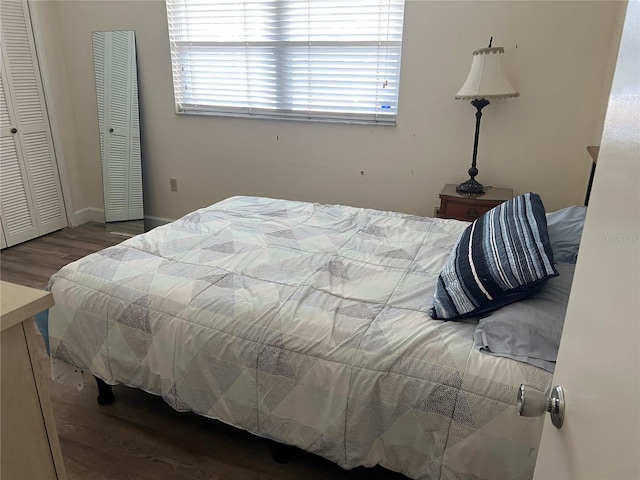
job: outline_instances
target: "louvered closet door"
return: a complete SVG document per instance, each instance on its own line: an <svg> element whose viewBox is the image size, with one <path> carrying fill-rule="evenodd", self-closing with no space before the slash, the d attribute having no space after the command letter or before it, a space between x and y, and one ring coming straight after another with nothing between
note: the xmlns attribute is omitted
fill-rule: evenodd
<svg viewBox="0 0 640 480"><path fill-rule="evenodd" d="M5 237L4 229L2 221L2 219L0 216L0 248L4 248L8 246L7 245Z"/></svg>
<svg viewBox="0 0 640 480"><path fill-rule="evenodd" d="M29 17L26 3L12 0L1 0L1 15L3 71L2 80L3 95L2 104L3 111L2 158L2 214L7 244L12 245L66 227L67 223L51 135ZM10 136L4 134L5 124L9 130Z"/></svg>
<svg viewBox="0 0 640 480"><path fill-rule="evenodd" d="M95 31L92 36L96 90L98 117L99 135L101 168L103 184L103 190L106 196L108 181L108 177L105 168L105 162L107 130L106 119L107 112L105 84L105 71L108 66L105 51L105 36ZM108 210L105 204L105 213Z"/></svg>
<svg viewBox="0 0 640 480"><path fill-rule="evenodd" d="M132 84L130 101L131 109L131 128L130 161L129 220L144 219L143 197L142 170L140 138L139 111L138 91L137 68L137 64L135 42L135 37L132 36L130 40L130 58L131 84Z"/></svg>
<svg viewBox="0 0 640 480"><path fill-rule="evenodd" d="M138 110L136 62L135 53L135 39L127 32L105 32L103 41L94 34L94 47L97 59L102 59L104 67L101 73L96 59L96 84L98 97L99 122L101 126L101 143L103 163L103 183L105 191L105 217L107 222L144 219L142 200L142 177L140 161L140 134ZM97 51L102 48L102 52Z"/></svg>
<svg viewBox="0 0 640 480"><path fill-rule="evenodd" d="M10 108L5 93L5 64L1 61L0 70L0 214L2 218L3 230L6 246L22 242L38 236L37 222L31 198L25 165L18 140L17 128L12 120L15 116L9 112Z"/></svg>

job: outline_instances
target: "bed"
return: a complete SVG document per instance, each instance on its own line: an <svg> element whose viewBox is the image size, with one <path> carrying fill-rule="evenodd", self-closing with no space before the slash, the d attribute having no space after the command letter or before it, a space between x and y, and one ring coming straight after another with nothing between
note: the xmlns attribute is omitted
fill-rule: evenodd
<svg viewBox="0 0 640 480"><path fill-rule="evenodd" d="M544 418L517 417L515 403L518 387L524 383L545 392L549 389L553 370L519 356L487 352L487 335L478 335L479 319L473 313L456 321L434 320L434 297L453 251L470 224L455 220L437 219L337 205L327 205L254 197L233 197L67 265L52 277L48 287L53 293L56 305L48 312L48 324L39 324L48 341L54 378L66 384L81 386L83 370L109 385L123 384L160 396L177 411L189 411L224 422L285 445L292 445L322 456L347 469L378 464L414 479L480 478L502 479L531 478ZM528 298L508 306L524 305Z"/></svg>

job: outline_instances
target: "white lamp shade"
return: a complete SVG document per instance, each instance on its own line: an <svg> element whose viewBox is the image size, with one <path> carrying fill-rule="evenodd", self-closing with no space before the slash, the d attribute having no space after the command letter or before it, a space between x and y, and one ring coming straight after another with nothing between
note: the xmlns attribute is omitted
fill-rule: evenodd
<svg viewBox="0 0 640 480"><path fill-rule="evenodd" d="M493 99L514 97L518 97L519 93L511 84L502 71L501 57L504 52L503 47L494 47L490 48L483 48L473 52L473 62L467 79L455 97L457 99Z"/></svg>

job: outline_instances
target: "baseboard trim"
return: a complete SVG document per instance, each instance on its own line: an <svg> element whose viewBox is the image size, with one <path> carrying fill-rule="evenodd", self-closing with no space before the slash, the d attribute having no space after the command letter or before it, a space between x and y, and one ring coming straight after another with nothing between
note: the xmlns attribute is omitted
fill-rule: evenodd
<svg viewBox="0 0 640 480"><path fill-rule="evenodd" d="M86 208L75 212L74 213L70 223L73 228L89 222L105 223L105 215L103 209L93 208ZM145 232L156 227L170 223L174 221L173 219L151 216L145 216L144 220L145 224Z"/></svg>
<svg viewBox="0 0 640 480"><path fill-rule="evenodd" d="M93 208L86 208L74 212L71 221L71 226L76 227L84 224L90 222L105 223L105 217L103 209Z"/></svg>
<svg viewBox="0 0 640 480"><path fill-rule="evenodd" d="M145 216L145 231L148 231L154 228L170 223L174 221L173 219L163 218L164 217Z"/></svg>

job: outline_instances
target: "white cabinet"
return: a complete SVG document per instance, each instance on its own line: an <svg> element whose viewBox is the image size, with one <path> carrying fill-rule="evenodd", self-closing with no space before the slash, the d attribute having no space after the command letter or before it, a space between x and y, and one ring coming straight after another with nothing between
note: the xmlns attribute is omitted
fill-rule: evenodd
<svg viewBox="0 0 640 480"><path fill-rule="evenodd" d="M139 119L138 104L137 71L134 33L126 31L93 32L93 44L101 154L105 200L105 221L110 222L144 219Z"/></svg>
<svg viewBox="0 0 640 480"><path fill-rule="evenodd" d="M27 3L14 0L1 0L0 87L0 216L3 229L3 246L10 246L65 227L67 222L57 166L38 64Z"/></svg>
<svg viewBox="0 0 640 480"><path fill-rule="evenodd" d="M66 475L54 418L41 359L42 339L36 337L31 316L54 305L51 293L2 281L0 285L0 361L2 368L0 379L0 421L2 425L0 432L0 468L3 479L40 480L66 479Z"/></svg>

